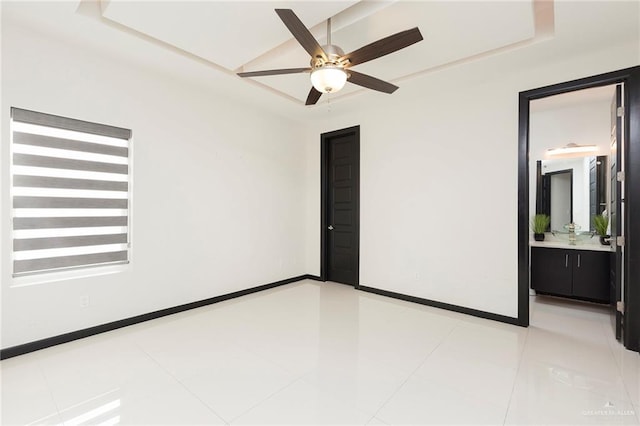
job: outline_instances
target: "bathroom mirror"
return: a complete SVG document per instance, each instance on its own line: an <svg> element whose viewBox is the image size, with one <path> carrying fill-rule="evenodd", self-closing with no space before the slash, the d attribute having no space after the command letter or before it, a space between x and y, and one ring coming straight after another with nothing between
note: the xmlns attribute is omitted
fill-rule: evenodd
<svg viewBox="0 0 640 426"><path fill-rule="evenodd" d="M573 222L580 226L581 230L586 231L593 230L593 219L595 215L600 214L607 209L607 187L606 183L607 163L607 156L597 157L579 157L543 160L537 162L537 169L538 177L537 181L536 208L537 212L549 215L551 219L550 230L561 230L566 223Z"/></svg>

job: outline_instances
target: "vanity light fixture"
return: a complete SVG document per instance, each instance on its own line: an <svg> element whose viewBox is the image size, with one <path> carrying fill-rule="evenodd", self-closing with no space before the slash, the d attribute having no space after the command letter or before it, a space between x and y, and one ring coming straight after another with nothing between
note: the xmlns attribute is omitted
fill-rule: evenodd
<svg viewBox="0 0 640 426"><path fill-rule="evenodd" d="M579 145L574 143L570 143L565 146L560 148L547 149L547 155L562 155L569 154L592 153L598 151L598 147L595 145Z"/></svg>

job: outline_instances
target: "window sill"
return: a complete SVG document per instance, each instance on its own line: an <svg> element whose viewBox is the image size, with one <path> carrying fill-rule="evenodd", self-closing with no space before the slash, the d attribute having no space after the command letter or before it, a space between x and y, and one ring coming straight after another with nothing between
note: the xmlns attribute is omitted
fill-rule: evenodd
<svg viewBox="0 0 640 426"><path fill-rule="evenodd" d="M130 263L125 264L109 265L54 272L14 277L12 278L12 282L10 287L15 288L41 284L79 279L125 272L130 269Z"/></svg>

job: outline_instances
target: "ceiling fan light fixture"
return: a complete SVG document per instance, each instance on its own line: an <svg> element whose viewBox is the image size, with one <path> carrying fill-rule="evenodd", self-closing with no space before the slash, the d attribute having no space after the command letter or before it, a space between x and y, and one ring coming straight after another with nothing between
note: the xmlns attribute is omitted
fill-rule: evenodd
<svg viewBox="0 0 640 426"><path fill-rule="evenodd" d="M315 69L311 73L311 82L314 88L320 92L325 93L333 93L341 90L344 86L348 77L346 71L340 67L332 65L326 65Z"/></svg>
<svg viewBox="0 0 640 426"><path fill-rule="evenodd" d="M299 44L310 56L310 67L266 70L261 71L239 72L238 77L257 77L311 72L310 79L313 86L306 97L305 105L315 105L323 93L330 93L337 92L343 88L347 80L351 83L369 89L390 94L397 90L398 86L371 76L351 70L352 66L361 64L395 52L423 40L423 36L417 27L396 33L368 44L345 55L343 49L331 43L331 18L327 19L327 44L322 47L310 31L291 9L274 9L277 14Z"/></svg>

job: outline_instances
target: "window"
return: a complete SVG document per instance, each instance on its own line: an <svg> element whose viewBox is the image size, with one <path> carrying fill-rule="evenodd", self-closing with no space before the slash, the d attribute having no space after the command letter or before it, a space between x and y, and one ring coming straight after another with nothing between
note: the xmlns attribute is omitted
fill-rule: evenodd
<svg viewBox="0 0 640 426"><path fill-rule="evenodd" d="M11 108L12 189L13 269L14 276L117 263L127 263L129 258L129 184L130 168L129 159L131 130L66 118L15 108Z"/></svg>

